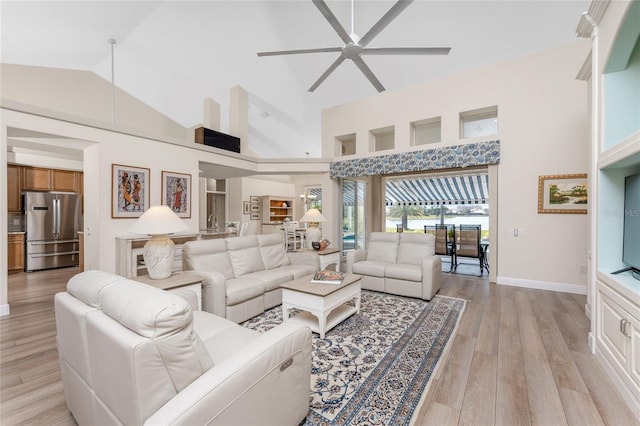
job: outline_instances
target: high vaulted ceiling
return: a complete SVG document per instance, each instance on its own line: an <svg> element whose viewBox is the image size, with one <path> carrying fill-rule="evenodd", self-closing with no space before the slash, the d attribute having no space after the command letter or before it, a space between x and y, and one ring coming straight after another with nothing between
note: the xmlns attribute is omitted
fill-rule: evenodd
<svg viewBox="0 0 640 426"><path fill-rule="evenodd" d="M116 40L114 51L114 79L116 85L187 128L203 122L203 99L212 98L222 106L222 131L228 131L229 88L238 85L249 91L250 145L257 154L267 157L320 157L320 111L325 108L377 94L376 90L351 61L345 61L312 93L306 91L340 54L334 52L258 58L256 52L343 46L342 41L310 0L266 1L1 1L1 61L5 63L85 70L90 70L111 82L111 38ZM585 0L521 1L418 1L414 2L381 32L367 47L452 47L449 56L365 56L364 60L387 90L397 89L576 41L575 29L583 11L587 10L590 2ZM396 1L354 1L354 32L362 37ZM349 34L351 30L351 1L327 1L328 6Z"/></svg>

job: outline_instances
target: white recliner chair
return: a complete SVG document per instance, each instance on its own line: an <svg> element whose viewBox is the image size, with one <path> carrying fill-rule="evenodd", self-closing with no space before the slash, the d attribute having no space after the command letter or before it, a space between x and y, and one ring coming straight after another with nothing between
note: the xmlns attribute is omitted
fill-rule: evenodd
<svg viewBox="0 0 640 426"><path fill-rule="evenodd" d="M67 291L55 296L57 339L65 397L70 410L79 425L141 424L158 425L297 425L306 417L309 407L311 356L311 332L307 327L294 321L289 321L262 334L242 327L228 320L203 311L192 311L187 301L176 295L105 272L87 271L75 276L68 282Z"/></svg>

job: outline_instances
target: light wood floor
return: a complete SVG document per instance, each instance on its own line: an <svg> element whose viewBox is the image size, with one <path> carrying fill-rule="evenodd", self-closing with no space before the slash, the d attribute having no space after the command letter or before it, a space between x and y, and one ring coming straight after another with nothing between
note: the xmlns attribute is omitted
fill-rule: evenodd
<svg viewBox="0 0 640 426"><path fill-rule="evenodd" d="M633 416L587 347L588 321L584 314L585 296L525 289L489 284L486 279L455 274L443 274L444 282L440 294L469 300L449 354L432 383L418 417L418 424L431 425L467 424L482 425L638 425ZM53 294L63 291L67 281L77 270L72 268L32 273L17 273L9 276L9 300L12 314L0 319L0 422L3 426L20 424L73 425L74 421L65 405L56 350Z"/></svg>

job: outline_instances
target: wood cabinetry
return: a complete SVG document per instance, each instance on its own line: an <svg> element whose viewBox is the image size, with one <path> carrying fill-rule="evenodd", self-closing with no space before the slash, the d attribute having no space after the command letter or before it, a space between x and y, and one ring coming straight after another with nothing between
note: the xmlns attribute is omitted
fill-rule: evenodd
<svg viewBox="0 0 640 426"><path fill-rule="evenodd" d="M78 183L77 172L73 171L51 169L52 185L52 190L56 191L71 192L79 192L77 184Z"/></svg>
<svg viewBox="0 0 640 426"><path fill-rule="evenodd" d="M36 167L26 167L22 166L22 190L47 191L78 192L78 174L79 172L64 170L40 168Z"/></svg>
<svg viewBox="0 0 640 426"><path fill-rule="evenodd" d="M8 272L16 271L24 270L24 234L9 234L8 237L7 253L8 257Z"/></svg>
<svg viewBox="0 0 640 426"><path fill-rule="evenodd" d="M295 220L294 207L294 197L289 197L262 195L262 217L263 233L270 233L275 231L277 225L281 225L284 220ZM281 230L277 226L278 231Z"/></svg>
<svg viewBox="0 0 640 426"><path fill-rule="evenodd" d="M8 164L7 167L7 196L8 212L19 213L21 212L21 170L20 166Z"/></svg>

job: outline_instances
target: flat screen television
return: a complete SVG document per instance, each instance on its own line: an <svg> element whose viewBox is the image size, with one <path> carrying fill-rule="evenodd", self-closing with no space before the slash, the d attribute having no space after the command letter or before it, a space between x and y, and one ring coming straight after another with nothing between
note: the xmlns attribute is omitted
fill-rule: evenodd
<svg viewBox="0 0 640 426"><path fill-rule="evenodd" d="M622 261L628 266L617 272L631 271L634 278L640 280L640 173L628 176L625 179L624 208L623 248Z"/></svg>

